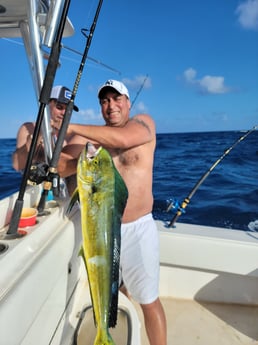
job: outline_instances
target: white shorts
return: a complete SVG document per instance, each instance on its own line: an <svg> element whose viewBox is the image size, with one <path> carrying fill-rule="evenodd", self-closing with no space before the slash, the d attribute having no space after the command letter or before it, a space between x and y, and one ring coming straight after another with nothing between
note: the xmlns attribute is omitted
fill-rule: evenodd
<svg viewBox="0 0 258 345"><path fill-rule="evenodd" d="M141 304L147 304L151 303L157 299L159 294L159 240L158 231L154 220L151 213L133 222L122 224L121 231L121 244L120 267L120 277L124 284L127 290L134 300Z"/></svg>

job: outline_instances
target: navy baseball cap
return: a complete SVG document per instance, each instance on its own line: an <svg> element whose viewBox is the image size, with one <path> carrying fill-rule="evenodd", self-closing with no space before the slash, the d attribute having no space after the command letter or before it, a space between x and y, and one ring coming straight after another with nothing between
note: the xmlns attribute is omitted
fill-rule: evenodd
<svg viewBox="0 0 258 345"><path fill-rule="evenodd" d="M59 103L68 104L69 100L70 101L72 93L71 90L64 86L59 86L61 85L53 87L51 92L50 99L56 99ZM74 103L74 105L73 109L77 112L79 111L79 109Z"/></svg>

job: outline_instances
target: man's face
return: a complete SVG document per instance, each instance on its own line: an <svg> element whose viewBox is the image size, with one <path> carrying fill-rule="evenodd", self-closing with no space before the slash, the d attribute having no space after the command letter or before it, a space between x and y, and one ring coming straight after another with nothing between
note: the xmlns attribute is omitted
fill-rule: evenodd
<svg viewBox="0 0 258 345"><path fill-rule="evenodd" d="M128 98L124 95L122 95L115 91L107 91L104 95L100 101L101 109L103 117L107 125L120 127L125 125L129 118L130 106L130 102Z"/></svg>
<svg viewBox="0 0 258 345"><path fill-rule="evenodd" d="M51 126L57 129L60 129L63 119L66 110L67 104L57 102L57 100L51 100L49 103L50 114L51 116Z"/></svg>

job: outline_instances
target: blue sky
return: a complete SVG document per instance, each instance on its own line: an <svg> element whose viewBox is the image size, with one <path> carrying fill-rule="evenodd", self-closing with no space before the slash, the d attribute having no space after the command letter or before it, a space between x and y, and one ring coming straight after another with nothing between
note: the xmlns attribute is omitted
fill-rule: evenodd
<svg viewBox="0 0 258 345"><path fill-rule="evenodd" d="M80 109L79 113L73 113L72 122L95 124L103 123L96 94L99 86L108 79L122 80L128 87L133 105L131 114L148 113L154 118L158 133L171 132L214 131L251 129L258 121L258 0L198 0L174 1L162 0L158 2L143 0L108 1L104 0L88 56L101 62L97 63L87 60L75 100ZM15 137L19 126L26 121L36 121L38 107L26 58L21 39L0 39L1 59L1 117L0 138ZM69 16L74 26L75 36L63 39L63 44L82 53L85 46L85 39L80 32L81 28L91 28L98 1L71 0ZM64 84L72 89L82 57L63 48L60 59L61 66L56 73L55 85ZM103 64L110 66L119 73L107 68Z"/></svg>

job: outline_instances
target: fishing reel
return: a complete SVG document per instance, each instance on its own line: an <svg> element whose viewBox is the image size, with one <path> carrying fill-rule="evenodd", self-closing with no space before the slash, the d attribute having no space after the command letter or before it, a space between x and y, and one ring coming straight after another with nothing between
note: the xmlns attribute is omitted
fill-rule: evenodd
<svg viewBox="0 0 258 345"><path fill-rule="evenodd" d="M60 196L60 190L64 189L63 183L61 182L60 181L60 177L57 173L53 172L48 173L49 167L46 163L40 162L41 163L36 163L31 166L28 179L27 182L29 185L37 185L43 183L41 182L45 182L45 184L44 189L47 185L49 190L52 189L53 193L53 195L57 197Z"/></svg>
<svg viewBox="0 0 258 345"><path fill-rule="evenodd" d="M183 213L185 213L185 209L183 209L179 203L179 201L175 198L171 197L173 198L171 198L167 200L166 201L167 205L166 212L170 212L170 211L175 213L179 211Z"/></svg>
<svg viewBox="0 0 258 345"><path fill-rule="evenodd" d="M32 165L31 165L27 182L30 185L36 185L40 184L45 180L47 175L48 169L49 168L47 164L42 162L38 163L38 162Z"/></svg>

